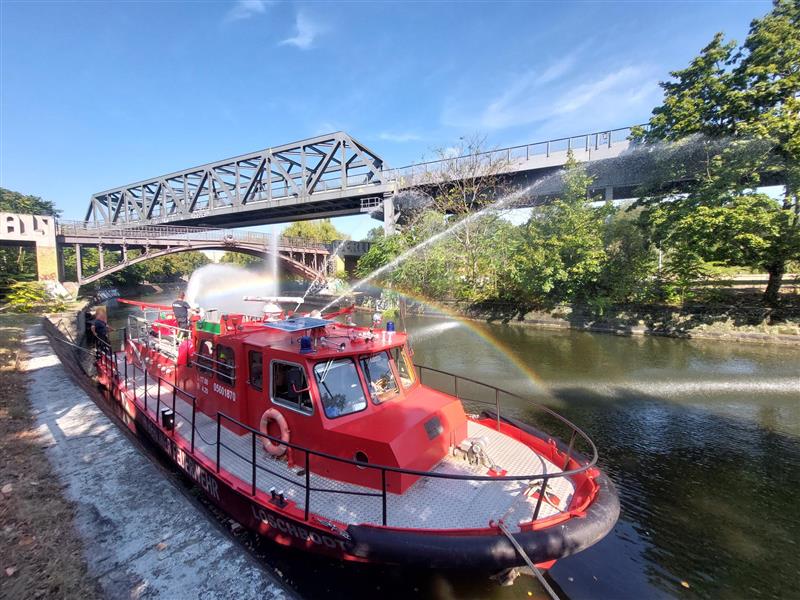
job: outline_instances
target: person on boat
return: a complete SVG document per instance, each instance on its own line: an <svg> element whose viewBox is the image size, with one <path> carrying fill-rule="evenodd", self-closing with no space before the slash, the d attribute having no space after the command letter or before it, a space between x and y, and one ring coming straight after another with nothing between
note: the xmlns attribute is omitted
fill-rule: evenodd
<svg viewBox="0 0 800 600"><path fill-rule="evenodd" d="M177 327L182 330L189 330L190 322L190 313L192 310L191 306L185 299L185 292L181 291L178 295L177 299L172 303L172 307L173 313L177 322ZM180 335L183 332L179 332Z"/></svg>

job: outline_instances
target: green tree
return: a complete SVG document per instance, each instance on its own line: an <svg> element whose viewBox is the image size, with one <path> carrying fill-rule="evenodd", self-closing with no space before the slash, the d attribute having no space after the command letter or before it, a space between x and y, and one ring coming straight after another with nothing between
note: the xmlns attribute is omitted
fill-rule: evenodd
<svg viewBox="0 0 800 600"><path fill-rule="evenodd" d="M452 293L452 279L455 275L455 270L447 265L445 245L445 241L425 247L384 274L380 281L401 291L430 298L444 298ZM382 236L373 241L369 251L359 259L356 270L357 277L367 277L378 269L390 263L399 255L411 249L440 232L446 227L446 216L433 210L426 210L416 217L402 232L387 236Z"/></svg>
<svg viewBox="0 0 800 600"><path fill-rule="evenodd" d="M12 191L4 188L0 188L0 212L8 212L24 214L46 215L59 217L60 213L52 201L45 200L40 197L31 195L24 195L18 192Z"/></svg>
<svg viewBox="0 0 800 600"><path fill-rule="evenodd" d="M106 276L94 283L87 286L86 290L104 286L133 286L145 281L169 281L190 276L193 271L210 262L207 256L201 252L195 251L186 251L146 260ZM83 248L81 255L82 269L84 276L92 274L99 270L99 253L97 248ZM63 248L64 255L65 275L67 280L77 281L77 277L75 253L73 248ZM104 263L106 267L112 266L121 262L120 252L104 250ZM139 250L129 250L128 254L129 260L141 255Z"/></svg>
<svg viewBox="0 0 800 600"><path fill-rule="evenodd" d="M513 292L523 304L550 304L554 302L586 300L595 296L598 279L606 260L603 236L603 221L610 209L593 207L588 192L592 179L570 153L563 175L563 190L561 196L548 205L533 210L530 220L520 229L520 234L512 243L512 259L507 264L505 276L508 283L505 287L506 293Z"/></svg>
<svg viewBox="0 0 800 600"><path fill-rule="evenodd" d="M379 226L380 227L375 227L370 229L367 233L363 241L368 241L372 242L377 240L384 236L384 231L383 227Z"/></svg>
<svg viewBox="0 0 800 600"><path fill-rule="evenodd" d="M400 233L388 236L381 236L373 241L368 251L359 258L356 268L356 275L363 278L368 276L375 271L389 263L406 249L406 241Z"/></svg>
<svg viewBox="0 0 800 600"><path fill-rule="evenodd" d="M655 277L657 269L657 252L641 219L641 209L630 211L621 206L605 222L603 228L603 240L606 256L597 281L597 303L615 304L633 302L646 302L653 299Z"/></svg>
<svg viewBox="0 0 800 600"><path fill-rule="evenodd" d="M288 226L281 235L287 237L299 238L305 240L325 243L329 243L338 240L346 240L350 237L337 230L329 218L320 220L308 221L297 221Z"/></svg>
<svg viewBox="0 0 800 600"><path fill-rule="evenodd" d="M457 269L460 281L455 294L464 299L479 299L485 297L487 279L485 275L487 253L495 249L487 244L499 226L505 207L501 204L509 189L504 174L508 166L508 155L487 151L483 136L474 135L460 139L455 147L436 149L439 166L424 177L419 192L424 196L429 196L434 210L451 217L450 224L461 221L459 225L453 228L448 241L453 243L451 263L451 269ZM491 206L495 208L485 211L481 218L470 217L474 212Z"/></svg>
<svg viewBox="0 0 800 600"><path fill-rule="evenodd" d="M226 251L219 261L220 263L233 264L241 266L246 266L264 262L264 260L266 259L240 252L236 252Z"/></svg>
<svg viewBox="0 0 800 600"><path fill-rule="evenodd" d="M10 292L8 296L8 304L13 311L18 312L30 312L36 310L57 312L66 310L69 304L65 298L54 296L48 289L44 282L36 281L29 281L27 282L19 282L13 283L10 287Z"/></svg>
<svg viewBox="0 0 800 600"><path fill-rule="evenodd" d="M795 0L775 0L772 12L753 21L743 46L725 40L720 32L685 69L671 73L673 80L661 84L666 94L662 105L654 109L648 130L635 132L638 138L651 142L665 141L674 143L656 155L655 178L643 187L642 205L648 206L654 234L659 243L678 247L687 244L702 259L762 269L770 274L764 300L771 304L777 302L787 263L800 255L800 4ZM756 188L778 175L786 183L782 199L776 202L756 192ZM671 181L683 181L679 190L664 184Z"/></svg>

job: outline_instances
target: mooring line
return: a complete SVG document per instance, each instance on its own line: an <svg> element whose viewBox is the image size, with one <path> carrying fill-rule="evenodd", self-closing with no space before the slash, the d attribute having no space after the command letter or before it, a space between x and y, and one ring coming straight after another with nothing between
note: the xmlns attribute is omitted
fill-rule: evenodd
<svg viewBox="0 0 800 600"><path fill-rule="evenodd" d="M66 340L58 337L54 337L50 339L56 340L62 343L67 345L72 346L85 352L88 354L95 354L96 350L92 350ZM59 330L59 332L64 333Z"/></svg>
<svg viewBox="0 0 800 600"><path fill-rule="evenodd" d="M535 566L530 558L521 546L513 536L502 521L498 522L498 526L502 532L509 540L519 555L523 558L527 565L553 600L560 600L560 598L544 578L544 577L540 570Z"/></svg>

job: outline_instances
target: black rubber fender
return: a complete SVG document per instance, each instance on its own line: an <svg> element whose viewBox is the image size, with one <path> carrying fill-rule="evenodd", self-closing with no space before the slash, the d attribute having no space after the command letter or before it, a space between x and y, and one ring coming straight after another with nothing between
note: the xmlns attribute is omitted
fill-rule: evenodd
<svg viewBox="0 0 800 600"><path fill-rule="evenodd" d="M433 568L479 569L491 572L522 565L523 561L507 538L501 533L485 535L456 535L441 533L427 533L423 530L402 530L364 525L352 525L347 528L352 541L352 553L369 561ZM581 551L598 542L612 530L618 519L620 511L619 498L613 482L601 470L594 480L598 487L597 495L582 517L573 517L566 521L541 530L513 533L515 538L535 564L561 559ZM509 418L502 418L506 422L545 440L550 438L533 427ZM487 415L496 418L492 413Z"/></svg>
<svg viewBox="0 0 800 600"><path fill-rule="evenodd" d="M347 527L352 541L352 553L369 561L433 568L481 569L492 572L521 565L523 561L509 541L501 533L486 535L453 535L400 530L370 526L351 526ZM611 531L619 516L619 500L613 484L607 476L601 473L595 480L599 488L595 500L588 508L585 516L572 518L567 521L542 530L514 533L514 537L525 550L535 564L567 557L595 544Z"/></svg>

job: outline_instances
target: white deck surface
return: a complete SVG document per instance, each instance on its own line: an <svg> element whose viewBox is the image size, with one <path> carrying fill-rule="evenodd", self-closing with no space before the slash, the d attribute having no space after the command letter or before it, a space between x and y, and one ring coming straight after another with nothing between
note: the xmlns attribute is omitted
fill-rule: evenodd
<svg viewBox="0 0 800 600"><path fill-rule="evenodd" d="M390 493L387 499L387 525L396 527L430 529L482 528L506 515L506 522L510 526L531 521L537 499L530 493L521 495L528 487L528 481L472 481L425 477L419 479L402 495ZM382 524L382 497L359 496L340 492L364 492L380 495L380 491L315 475L311 458L311 487L324 489L332 492L311 491L309 510L312 514L346 524ZM561 472L559 468L517 440L474 422L468 420L468 437L485 437L488 441L488 456L510 476ZM284 458L276 459L267 454L257 439L257 487L265 492L274 487L281 490L303 510L305 506L305 476L290 468ZM252 480L252 435L239 436L222 425L221 467L249 485ZM196 416L195 451L216 462L216 421L198 410ZM487 467L471 465L462 457L449 454L432 470L437 473L487 475ZM175 424L177 433L188 441L191 433L191 404L177 398ZM548 490L560 499L560 510L569 505L575 486L569 478L550 479ZM148 412L154 415L159 388L148 379ZM545 518L561 512L558 508L543 500L538 518ZM162 386L161 395L162 406L172 406L172 393L169 386ZM144 389L142 373L137 368L136 397L142 402ZM133 386L133 375L129 368L130 382Z"/></svg>

